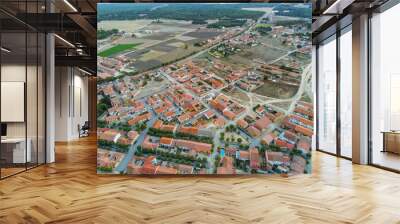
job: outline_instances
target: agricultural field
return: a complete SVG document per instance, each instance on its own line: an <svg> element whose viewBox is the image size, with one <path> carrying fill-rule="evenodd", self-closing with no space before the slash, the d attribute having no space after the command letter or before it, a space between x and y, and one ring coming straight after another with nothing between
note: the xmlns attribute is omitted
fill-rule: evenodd
<svg viewBox="0 0 400 224"><path fill-rule="evenodd" d="M288 52L283 50L282 50L272 47L268 47L261 45L262 46L258 46L252 47L243 51L244 52L239 53L240 56L249 60L257 60L261 61L265 63L268 63L283 56Z"/></svg>
<svg viewBox="0 0 400 224"><path fill-rule="evenodd" d="M109 30L113 29L117 29L121 31L128 32L133 32L142 28L148 25L153 21L151 20L106 20L98 23L98 29Z"/></svg>
<svg viewBox="0 0 400 224"><path fill-rule="evenodd" d="M123 52L127 50L131 50L135 49L136 45L137 46L141 44L119 44L117 45L112 47L106 50L100 52L100 53L97 54L102 57L107 57Z"/></svg>
<svg viewBox="0 0 400 224"><path fill-rule="evenodd" d="M298 89L298 87L291 86L282 84L280 84L268 81L265 81L264 84L252 92L265 96L280 99L287 99L293 97L296 93Z"/></svg>

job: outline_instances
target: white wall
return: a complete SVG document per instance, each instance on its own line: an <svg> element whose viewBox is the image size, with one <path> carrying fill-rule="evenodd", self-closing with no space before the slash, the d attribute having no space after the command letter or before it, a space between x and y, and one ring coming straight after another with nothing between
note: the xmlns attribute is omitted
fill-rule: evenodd
<svg viewBox="0 0 400 224"><path fill-rule="evenodd" d="M24 65L12 64L6 64L1 66L1 81L12 81L25 82L26 68L24 63ZM10 122L12 123L7 123L7 137L25 137L25 122ZM7 108L1 108L1 110L7 110Z"/></svg>
<svg viewBox="0 0 400 224"><path fill-rule="evenodd" d="M78 125L83 125L85 121L88 121L88 78L82 75L85 75L75 68L69 67L56 67L55 98L55 141L68 141L79 138Z"/></svg>
<svg viewBox="0 0 400 224"><path fill-rule="evenodd" d="M45 137L45 132L44 128L45 124L44 115L44 94L45 92L43 88L44 84L44 75L40 66L39 67L22 64L13 64L3 64L1 67L1 82L24 82L26 85L26 105L21 108L23 114L26 110L27 119L22 122L7 122L7 138L24 138L25 134L29 140L30 138L30 146L32 153L32 162L36 162L37 157L39 159L38 163L44 163ZM1 108L2 112L13 113L10 108ZM24 90L22 90L21 94L24 94ZM8 96L2 96L3 98Z"/></svg>

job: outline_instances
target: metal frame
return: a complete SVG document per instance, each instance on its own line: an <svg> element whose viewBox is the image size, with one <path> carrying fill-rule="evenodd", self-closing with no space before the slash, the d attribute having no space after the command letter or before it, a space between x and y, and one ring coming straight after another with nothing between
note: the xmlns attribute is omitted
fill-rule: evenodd
<svg viewBox="0 0 400 224"><path fill-rule="evenodd" d="M341 39L340 41L341 34L341 30L337 28L336 35L336 153L340 158L341 156L341 107L340 109L341 99L340 88L341 82L340 84L341 78L341 62L340 53Z"/></svg>
<svg viewBox="0 0 400 224"><path fill-rule="evenodd" d="M400 173L400 170L395 169L376 164L373 163L372 121L372 91L373 93L372 84L372 59L371 59L373 51L372 48L372 32L371 21L373 13L381 13L387 10L400 3L400 0L389 0L384 4L377 8L371 9L367 11L368 15L367 36L367 47L368 45L367 63L368 69L367 67L368 92L367 98L368 116L368 122L367 126L368 130L368 139L367 137L368 145L368 165L396 173ZM341 128L340 109L340 76L341 72L340 61L340 36L342 35L341 30L345 30L347 26L345 27L336 27L336 49L337 57L336 65L337 81L336 86L337 84L336 103L337 101L336 110L337 112L336 117L337 137L336 141L337 147L336 154L329 152L323 150L319 148L319 127L318 122L316 123L316 147L317 151L323 152L327 154L346 159L351 160L352 159L341 154L340 137ZM317 65L316 73L316 98L316 122L318 121L319 105L319 59L319 55L318 51L319 47L319 43L329 38L335 34L333 34L319 41L316 45L316 67Z"/></svg>
<svg viewBox="0 0 400 224"><path fill-rule="evenodd" d="M342 155L341 148L341 110L340 106L341 100L340 92L341 70L340 45L340 37L345 33L341 32L353 24L351 23L341 28L337 23L336 28L336 32L317 43L316 48L316 99L316 130L316 151L322 152L330 155L342 158L348 160L352 161L352 158ZM336 83L336 152L334 153L319 148L319 115L318 117L319 111L319 44L324 41L332 37L335 34L335 38L331 41L336 41Z"/></svg>
<svg viewBox="0 0 400 224"><path fill-rule="evenodd" d="M368 67L367 72L368 91L367 102L368 111L367 112L368 122L367 126L368 130L368 135L367 139L368 143L368 165L385 170L397 173L400 173L400 169L396 169L374 163L373 158L373 152L372 127L372 103L373 105L372 98L373 89L372 86L372 55L373 51L372 46L372 23L373 13L382 13L386 11L400 3L400 0L390 0L386 2L386 3L375 9L368 11L367 30L367 43L368 47L367 60Z"/></svg>

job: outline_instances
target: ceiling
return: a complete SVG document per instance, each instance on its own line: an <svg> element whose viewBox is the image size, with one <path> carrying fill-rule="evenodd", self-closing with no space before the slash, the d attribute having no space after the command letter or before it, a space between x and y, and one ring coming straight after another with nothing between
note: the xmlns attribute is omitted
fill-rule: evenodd
<svg viewBox="0 0 400 224"><path fill-rule="evenodd" d="M351 24L353 18L365 13L372 11L391 0L313 0L313 22L312 26L313 44L317 43L321 40L335 33L337 29L340 29L349 24Z"/></svg>
<svg viewBox="0 0 400 224"><path fill-rule="evenodd" d="M6 55L10 58L24 58L27 54L29 59L37 50L36 45L29 43L26 46L25 39L25 35L20 34L27 32L26 38L28 42L32 41L34 35L30 35L29 32L37 33L52 32L56 33L55 43L56 65L70 65L77 66L93 74L96 72L96 27L97 25L96 4L100 1L86 0L0 0L0 25L2 32L2 46L5 46L12 51ZM27 50L25 51L25 45Z"/></svg>

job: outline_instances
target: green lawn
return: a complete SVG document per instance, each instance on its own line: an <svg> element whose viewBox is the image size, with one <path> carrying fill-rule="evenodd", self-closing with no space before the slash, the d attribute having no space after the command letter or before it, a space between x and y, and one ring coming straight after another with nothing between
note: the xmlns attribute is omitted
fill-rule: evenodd
<svg viewBox="0 0 400 224"><path fill-rule="evenodd" d="M132 49L141 44L139 43L135 43L137 44L119 44L110 48L99 53L98 52L98 56L104 57L108 57L110 56L126 50Z"/></svg>

